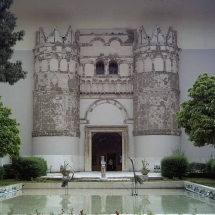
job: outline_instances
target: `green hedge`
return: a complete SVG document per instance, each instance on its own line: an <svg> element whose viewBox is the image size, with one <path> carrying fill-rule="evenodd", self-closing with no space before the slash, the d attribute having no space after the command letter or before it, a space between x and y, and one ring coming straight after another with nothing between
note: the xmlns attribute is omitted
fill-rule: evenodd
<svg viewBox="0 0 215 215"><path fill-rule="evenodd" d="M15 179L15 176L14 171L12 167L12 164L6 164L3 166L4 170L4 179Z"/></svg>
<svg viewBox="0 0 215 215"><path fill-rule="evenodd" d="M191 173L205 173L206 169L206 165L207 164L203 163L191 162L193 163L189 163L188 168L188 172Z"/></svg>
<svg viewBox="0 0 215 215"><path fill-rule="evenodd" d="M164 157L161 161L161 173L163 177L173 178L174 177L182 178L182 176L184 176L186 174L188 166L188 161L186 157L181 155L171 155L173 156Z"/></svg>
<svg viewBox="0 0 215 215"><path fill-rule="evenodd" d="M1 165L0 168L0 180L4 179L3 178L4 173L4 169Z"/></svg>
<svg viewBox="0 0 215 215"><path fill-rule="evenodd" d="M209 177L213 177L214 173L213 175L212 164L214 161L213 157L212 159L211 157L206 163L206 169L205 170L208 176Z"/></svg>
<svg viewBox="0 0 215 215"><path fill-rule="evenodd" d="M214 177L215 175L215 160L213 158L213 161L211 163L211 176Z"/></svg>
<svg viewBox="0 0 215 215"><path fill-rule="evenodd" d="M16 159L13 158L12 161L12 167L16 176L16 179L27 180L35 179L36 178L41 176L46 175L47 169L47 165L46 161L42 158L36 157L20 157Z"/></svg>
<svg viewBox="0 0 215 215"><path fill-rule="evenodd" d="M193 163L189 163L188 168L188 177L200 178L207 177L206 170L206 165L205 163L191 162Z"/></svg>

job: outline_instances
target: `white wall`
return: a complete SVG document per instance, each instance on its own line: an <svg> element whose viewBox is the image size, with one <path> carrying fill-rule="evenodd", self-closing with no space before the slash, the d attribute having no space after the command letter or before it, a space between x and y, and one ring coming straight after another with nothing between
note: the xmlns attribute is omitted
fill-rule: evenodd
<svg viewBox="0 0 215 215"><path fill-rule="evenodd" d="M137 169L141 169L142 164L141 160L146 159L146 160L149 164L149 169L153 171L154 169L154 165L160 165L160 161L164 156L168 156L172 154L172 150L178 148L180 148L180 138L179 136L165 135L148 135L144 136L135 136L134 141L135 139L135 161L136 167Z"/></svg>
<svg viewBox="0 0 215 215"><path fill-rule="evenodd" d="M19 129L20 131L20 135L22 142L20 151L21 155L32 155L32 140L33 118L33 95L32 95L34 83L33 80L33 55L32 51L16 51L13 56L12 61L21 60L23 64L23 70L28 72L26 79L19 81L12 86L8 84L0 83L0 95L4 105L12 109L12 118L16 118L18 123L20 123Z"/></svg>
<svg viewBox="0 0 215 215"><path fill-rule="evenodd" d="M94 0L89 1L83 0L64 0L60 4L58 0L39 0L35 1L23 0L16 0L11 8L18 18L18 29L25 29L26 32L25 41L17 43L16 50L32 50L35 44L35 31L39 29L39 27L44 27L48 32L52 30L53 26L57 25L59 30L64 34L70 24L74 29L105 28L137 28L143 25L150 37L156 24L159 24L162 28L163 33L166 34L168 27L173 26L178 33L178 44L181 49L215 49L215 43L214 39L215 31L215 15L214 11L215 5L215 0L182 0L178 1L174 0L164 0L160 1L150 0L110 0L106 1Z"/></svg>
<svg viewBox="0 0 215 215"><path fill-rule="evenodd" d="M80 170L80 166L82 166L82 158L79 159L79 138L75 137L56 136L54 137L46 137L42 136L44 137L34 137L33 140L33 155L36 156L42 157L47 161L48 167L52 166L52 171L59 171L60 164L63 164L65 160L65 162L69 163L73 170L77 171Z"/></svg>

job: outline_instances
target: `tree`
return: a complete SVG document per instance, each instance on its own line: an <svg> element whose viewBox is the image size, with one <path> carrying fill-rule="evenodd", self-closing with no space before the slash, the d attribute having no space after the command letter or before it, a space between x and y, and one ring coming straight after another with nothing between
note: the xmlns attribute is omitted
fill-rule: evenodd
<svg viewBox="0 0 215 215"><path fill-rule="evenodd" d="M15 15L8 11L8 10L13 2L13 0L0 0L0 82L8 83L12 85L18 81L18 80L23 79L26 77L27 72L23 71L22 68L22 64L20 61L16 61L16 63L9 62L13 54L13 47L16 43L18 41L22 40L24 35L24 31L23 30L16 32L14 32L14 28L16 27L16 23L17 17L16 19Z"/></svg>
<svg viewBox="0 0 215 215"><path fill-rule="evenodd" d="M199 75L195 81L192 88L188 89L188 94L191 99L181 103L182 110L180 110L177 114L176 120L179 126L185 128L185 133L188 134L190 141L194 142L194 146L199 146L199 147L211 144L215 146L215 76L209 76L205 73L206 74Z"/></svg>
<svg viewBox="0 0 215 215"><path fill-rule="evenodd" d="M17 123L15 119L11 119L10 116L12 112L11 113L11 109L4 107L0 96L0 157L2 157L8 154L13 157L15 157L19 155L21 140L19 136L19 131L17 127L20 124L18 123Z"/></svg>

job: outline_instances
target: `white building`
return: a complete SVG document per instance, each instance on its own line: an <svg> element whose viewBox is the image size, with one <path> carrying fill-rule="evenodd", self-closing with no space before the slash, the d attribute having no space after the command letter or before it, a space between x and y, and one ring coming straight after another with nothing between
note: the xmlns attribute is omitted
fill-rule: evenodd
<svg viewBox="0 0 215 215"><path fill-rule="evenodd" d="M22 60L24 69L28 71L27 79L18 81L14 86L0 83L0 93L5 106L12 107L13 115L20 123L20 129L22 141L21 155L31 155L44 157L53 171L59 170L61 164L65 161L69 163L75 171L89 171L100 170L100 160L104 158L108 163L111 158L113 165L108 165L108 170L125 171L131 170L128 157L132 157L135 161L135 167L141 169L141 161L144 157L150 165L151 170L157 165L163 157L171 154L172 149L179 148L184 150L190 161L204 162L215 154L215 149L210 146L199 148L194 147L183 130L178 129L175 120L175 116L181 102L188 99L187 91L192 85L198 75L205 72L214 75L215 57L215 19L214 10L215 2L211 0L203 1L199 0L181 1L168 0L159 1L139 0L127 1L123 0L97 1L74 1L64 0L61 4L56 0L37 1L17 0L11 10L18 16L18 25L20 29L25 29L26 33L24 41L18 43L12 60Z"/></svg>

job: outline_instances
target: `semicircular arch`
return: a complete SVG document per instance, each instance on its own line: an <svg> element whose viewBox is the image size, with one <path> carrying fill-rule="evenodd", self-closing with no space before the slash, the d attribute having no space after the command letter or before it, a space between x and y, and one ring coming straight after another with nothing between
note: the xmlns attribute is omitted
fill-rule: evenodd
<svg viewBox="0 0 215 215"><path fill-rule="evenodd" d="M90 122L90 118L93 111L97 106L107 103L107 104L111 104L115 106L119 109L122 114L123 118L123 124L131 123L127 121L129 120L130 121L128 113L125 107L119 102L115 100L109 99L105 99L101 100L97 100L90 105L86 111L85 115L85 119L86 119L88 125Z"/></svg>
<svg viewBox="0 0 215 215"><path fill-rule="evenodd" d="M112 41L118 41L122 47L123 43L123 41L118 37L113 37L109 39L108 44L111 44Z"/></svg>
<svg viewBox="0 0 215 215"><path fill-rule="evenodd" d="M106 43L104 39L100 37L97 37L93 38L90 42L91 47L95 41L100 41L105 47L105 43Z"/></svg>

